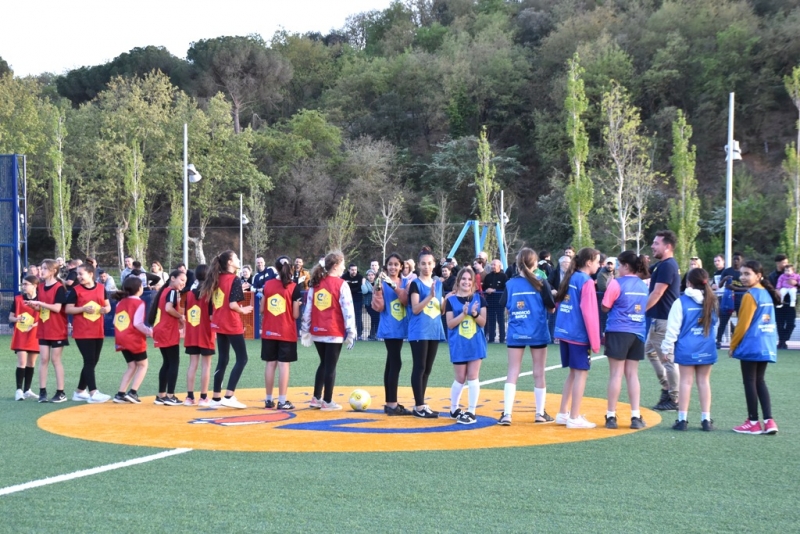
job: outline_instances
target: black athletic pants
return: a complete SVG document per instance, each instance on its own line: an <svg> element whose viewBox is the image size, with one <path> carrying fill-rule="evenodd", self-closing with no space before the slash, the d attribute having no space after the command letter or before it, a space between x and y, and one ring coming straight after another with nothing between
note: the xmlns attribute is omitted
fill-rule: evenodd
<svg viewBox="0 0 800 534"><path fill-rule="evenodd" d="M97 389L95 375L95 369L101 353L104 339L76 339L74 340L82 356L84 364L81 372L77 389L82 391L88 388L89 392Z"/></svg>
<svg viewBox="0 0 800 534"><path fill-rule="evenodd" d="M384 339L387 352L384 376L385 400L388 404L397 402L397 394L399 382L399 377L402 366L401 353L404 339Z"/></svg>
<svg viewBox="0 0 800 534"><path fill-rule="evenodd" d="M317 399L321 398L327 403L332 402L333 391L335 384L337 366L342 347L342 343L315 342L314 343L320 359L320 363L316 372L313 396Z"/></svg>
<svg viewBox="0 0 800 534"><path fill-rule="evenodd" d="M425 393L428 381L437 353L439 341L429 340L422 340L418 341L409 341L411 349L413 363L411 377L411 386L413 391L415 402L415 406L421 406L425 404Z"/></svg>
<svg viewBox="0 0 800 534"><path fill-rule="evenodd" d="M760 402L764 420L772 418L771 407L771 401L768 388L765 382L764 377L768 362L740 361L746 400L749 420L754 421L759 421L758 411Z"/></svg>
<svg viewBox="0 0 800 534"><path fill-rule="evenodd" d="M158 393L166 392L169 396L174 395L179 371L180 353L180 345L165 347L160 348L162 359L162 365L159 371L159 386Z"/></svg>
<svg viewBox="0 0 800 534"><path fill-rule="evenodd" d="M229 335L225 334L217 334L217 347L219 356L216 369L214 375L214 392L221 392L222 385L229 360L230 348L232 347L234 351L236 359L235 363L229 378L227 389L231 391L235 391L239 380L248 361L248 357L243 333L241 334Z"/></svg>

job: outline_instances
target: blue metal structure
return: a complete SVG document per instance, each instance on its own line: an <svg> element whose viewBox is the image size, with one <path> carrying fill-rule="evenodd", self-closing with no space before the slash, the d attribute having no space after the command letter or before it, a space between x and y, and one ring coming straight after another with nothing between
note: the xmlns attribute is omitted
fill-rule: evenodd
<svg viewBox="0 0 800 534"><path fill-rule="evenodd" d="M454 257L459 247L470 229L473 229L474 239L475 254L473 258L477 256L483 249L490 226L494 226L497 237L499 250L504 251L505 246L502 229L500 223L482 223L476 220L467 220L465 224L449 253L447 257ZM500 254L500 260L504 270L508 268L506 254ZM464 264L470 265L471 261Z"/></svg>
<svg viewBox="0 0 800 534"><path fill-rule="evenodd" d="M20 204L25 205L24 180L22 192L20 189L20 158L25 163L24 156L12 155L0 155L0 317L7 317L13 304L14 296L19 294L23 263L27 261L27 245L25 237L27 237L26 216L20 212Z"/></svg>

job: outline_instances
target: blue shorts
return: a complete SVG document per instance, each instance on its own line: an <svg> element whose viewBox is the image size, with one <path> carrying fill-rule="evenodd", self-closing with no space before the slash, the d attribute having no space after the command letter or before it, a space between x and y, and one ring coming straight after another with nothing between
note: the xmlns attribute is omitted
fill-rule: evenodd
<svg viewBox="0 0 800 534"><path fill-rule="evenodd" d="M590 350L589 345L568 343L563 340L559 343L562 367L568 367L577 370L589 370L591 361L590 356Z"/></svg>

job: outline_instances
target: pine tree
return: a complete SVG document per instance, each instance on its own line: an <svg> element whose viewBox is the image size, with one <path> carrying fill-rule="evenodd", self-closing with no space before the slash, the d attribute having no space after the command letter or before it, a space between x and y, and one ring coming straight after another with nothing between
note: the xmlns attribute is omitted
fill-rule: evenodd
<svg viewBox="0 0 800 534"><path fill-rule="evenodd" d="M573 229L572 245L577 249L594 246L588 221L588 215L593 206L594 194L592 182L584 166L588 156L588 136L581 117L588 108L588 102L584 90L584 83L581 77L583 70L580 66L578 52L568 62L567 95L565 102L565 107L567 114L567 133L570 139L571 147L568 152L571 169L571 173L566 191L566 195Z"/></svg>
<svg viewBox="0 0 800 534"><path fill-rule="evenodd" d="M692 134L692 128L687 122L683 112L679 109L677 118L673 123L673 152L671 158L672 169L678 198L669 200L669 227L676 233L677 241L675 252L675 258L681 268L686 268L689 263L689 258L696 255L695 240L699 231L699 211L700 203L697 193L697 182L695 176L696 147L688 145Z"/></svg>

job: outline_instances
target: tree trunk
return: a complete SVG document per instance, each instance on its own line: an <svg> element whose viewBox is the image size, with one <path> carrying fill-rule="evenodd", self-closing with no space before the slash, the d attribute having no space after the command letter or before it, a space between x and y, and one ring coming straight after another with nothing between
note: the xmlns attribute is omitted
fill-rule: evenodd
<svg viewBox="0 0 800 534"><path fill-rule="evenodd" d="M124 249L125 237L125 233L127 230L127 222L123 225L118 225L115 230L116 237L117 243L117 248L119 268L121 271L124 267L124 262L125 254Z"/></svg>

